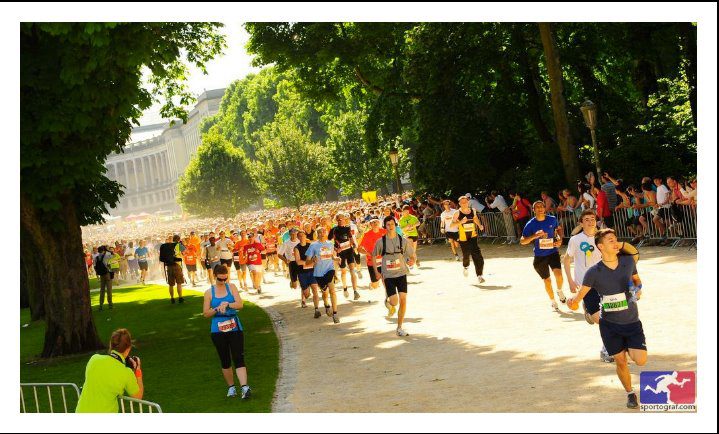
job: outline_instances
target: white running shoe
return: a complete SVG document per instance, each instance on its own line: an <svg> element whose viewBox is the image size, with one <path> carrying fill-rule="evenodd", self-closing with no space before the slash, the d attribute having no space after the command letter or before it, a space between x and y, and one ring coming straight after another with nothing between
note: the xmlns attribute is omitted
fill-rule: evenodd
<svg viewBox="0 0 719 434"><path fill-rule="evenodd" d="M552 309L556 312L560 312L558 305L556 302L557 301L552 301L551 305Z"/></svg>
<svg viewBox="0 0 719 434"><path fill-rule="evenodd" d="M566 303L566 298L561 289L558 289L557 291L557 295L561 303Z"/></svg>
<svg viewBox="0 0 719 434"><path fill-rule="evenodd" d="M347 299L349 299L349 293L347 288L344 288L343 293L344 297Z"/></svg>
<svg viewBox="0 0 719 434"><path fill-rule="evenodd" d="M468 268L464 268L463 271L463 273L464 277L468 277Z"/></svg>
<svg viewBox="0 0 719 434"><path fill-rule="evenodd" d="M237 395L237 391L236 386L233 385L228 388L227 397L229 398L236 397Z"/></svg>
<svg viewBox="0 0 719 434"><path fill-rule="evenodd" d="M361 270L358 270L357 273L357 277L360 279L362 279L363 275L362 277L362 273Z"/></svg>
<svg viewBox="0 0 719 434"><path fill-rule="evenodd" d="M404 337L409 336L409 333L408 333L402 329L401 328L397 328L396 332L397 336L402 337Z"/></svg>
<svg viewBox="0 0 719 434"><path fill-rule="evenodd" d="M458 263L460 260L460 259L458 255L455 255L455 259Z"/></svg>
<svg viewBox="0 0 719 434"><path fill-rule="evenodd" d="M248 399L251 395L251 390L249 386L247 385L241 387L241 399Z"/></svg>
<svg viewBox="0 0 719 434"><path fill-rule="evenodd" d="M478 277L478 281L480 285L481 284L485 283L485 279L481 275L476 277Z"/></svg>

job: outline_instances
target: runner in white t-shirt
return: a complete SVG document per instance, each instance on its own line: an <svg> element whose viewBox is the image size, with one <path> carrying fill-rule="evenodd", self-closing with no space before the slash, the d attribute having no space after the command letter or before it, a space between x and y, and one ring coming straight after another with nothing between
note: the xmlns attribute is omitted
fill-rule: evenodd
<svg viewBox="0 0 719 434"><path fill-rule="evenodd" d="M580 289L587 270L602 260L602 256L595 244L595 235L597 231L597 217L593 210L584 210L581 215L579 221L583 231L570 238L566 253L563 259L564 270L570 290L574 295ZM600 320L600 298L596 290L591 289L583 299L585 320L590 324L598 324ZM599 355L601 360L608 363L613 363L614 359L608 354L603 345ZM571 272L571 265L574 261L574 273Z"/></svg>
<svg viewBox="0 0 719 434"><path fill-rule="evenodd" d="M454 215L456 214L458 210L451 208L451 202L445 199L442 203L444 210L441 214L440 218L441 220L441 229L445 234L456 261L460 260L457 252L459 235L457 227L453 228L452 225Z"/></svg>

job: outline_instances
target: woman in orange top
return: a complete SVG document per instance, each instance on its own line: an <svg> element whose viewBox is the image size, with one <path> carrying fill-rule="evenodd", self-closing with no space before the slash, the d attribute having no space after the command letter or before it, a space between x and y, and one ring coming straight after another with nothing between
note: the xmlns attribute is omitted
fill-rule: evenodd
<svg viewBox="0 0 719 434"><path fill-rule="evenodd" d="M196 287L197 277L196 273L197 271L197 262L198 250L196 246L191 243L190 239L186 237L183 242L186 248L182 253L183 257L183 261L186 266L190 280L192 283L193 287Z"/></svg>
<svg viewBox="0 0 719 434"><path fill-rule="evenodd" d="M243 247L250 243L249 241L245 230L241 230L239 237L235 243L233 249L233 260L235 269L237 272L238 280L240 284L240 290L249 291L246 281L247 273L247 258Z"/></svg>

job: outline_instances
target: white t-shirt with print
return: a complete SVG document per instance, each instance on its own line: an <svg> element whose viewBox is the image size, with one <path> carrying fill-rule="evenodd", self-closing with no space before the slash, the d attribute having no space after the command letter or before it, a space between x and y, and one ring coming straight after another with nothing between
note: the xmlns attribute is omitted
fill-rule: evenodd
<svg viewBox="0 0 719 434"><path fill-rule="evenodd" d="M459 210L450 208L450 211L443 211L440 217L442 222L444 226L445 232L458 232L458 228L452 228L451 226L454 216Z"/></svg>
<svg viewBox="0 0 719 434"><path fill-rule="evenodd" d="M574 281L579 285L581 285L587 270L594 265L601 261L601 254L599 250L596 246L594 236L588 236L583 232L571 237L568 243L566 254L573 258L574 266Z"/></svg>

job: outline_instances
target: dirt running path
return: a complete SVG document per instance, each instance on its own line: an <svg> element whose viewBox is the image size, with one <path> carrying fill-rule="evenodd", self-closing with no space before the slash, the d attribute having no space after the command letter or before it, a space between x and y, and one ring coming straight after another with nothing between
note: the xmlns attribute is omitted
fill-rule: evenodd
<svg viewBox="0 0 719 434"><path fill-rule="evenodd" d="M341 324L335 326L327 316L314 320L312 308L300 309L297 292L289 290L286 279L271 277L262 296L246 295L247 299L270 309L278 322L283 348L282 374L273 411L314 412L624 412L625 393L616 377L614 366L597 361L601 344L597 327L586 324L581 313L574 313L562 306L562 314L552 312L541 282L532 267L531 248L482 245L486 261L486 285L479 289L474 278L464 279L458 262L448 261L448 248L441 246L420 248L422 268L410 277L408 312L405 328L412 336L399 339L394 333L397 318L387 319L382 290L361 290L362 302L348 302L339 291ZM640 313L647 339L650 360L644 370L696 370L696 252L685 249L643 248L639 271L644 283L644 295L640 303ZM638 383L640 369L632 365L633 381ZM366 268L360 286L368 288Z"/></svg>

